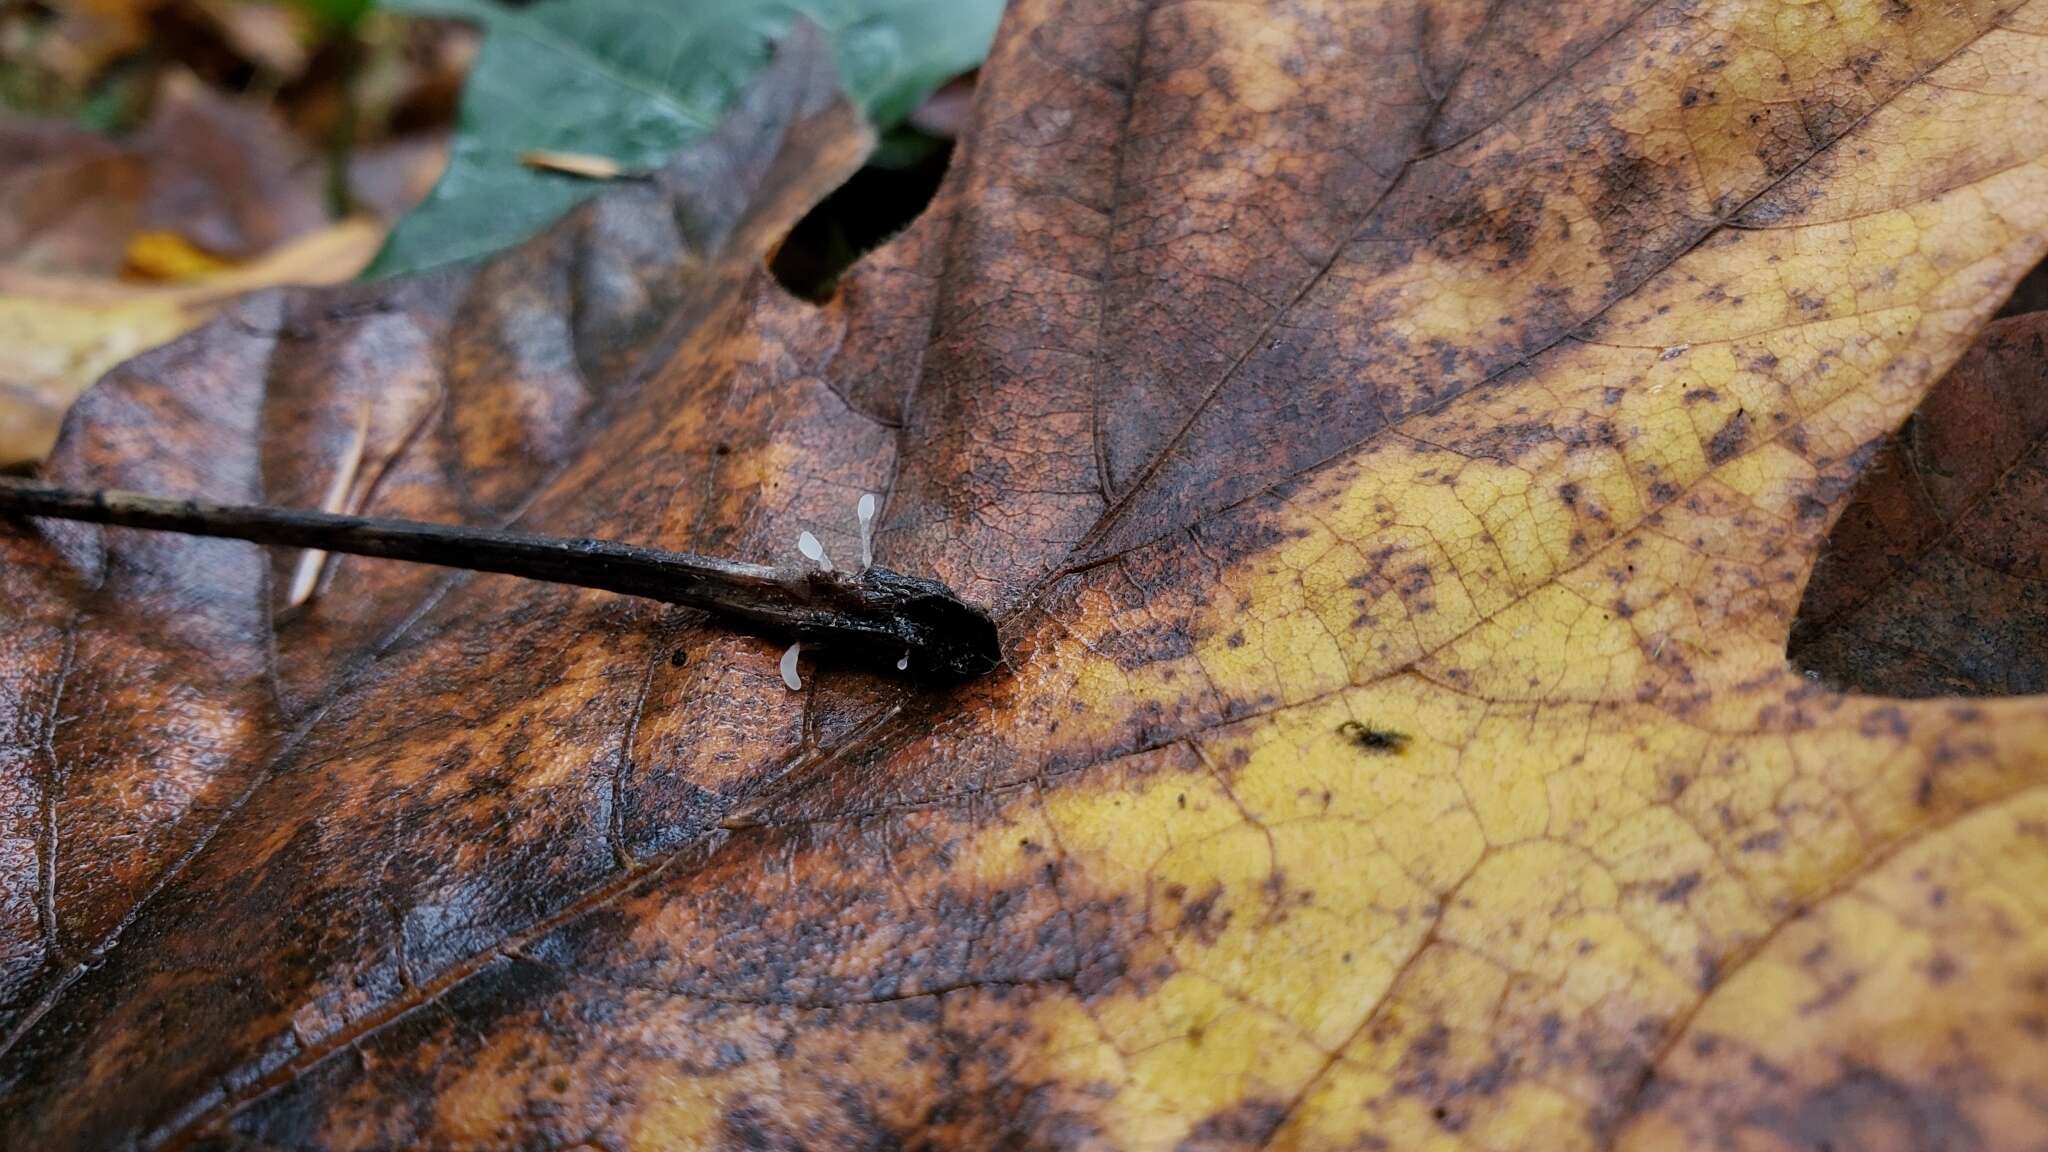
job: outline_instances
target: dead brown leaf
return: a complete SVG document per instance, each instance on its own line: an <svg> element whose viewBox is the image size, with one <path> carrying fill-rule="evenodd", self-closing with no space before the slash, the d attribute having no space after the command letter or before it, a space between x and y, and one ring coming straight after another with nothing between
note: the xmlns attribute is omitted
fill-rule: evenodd
<svg viewBox="0 0 2048 1152"><path fill-rule="evenodd" d="M58 122L0 118L0 249L6 266L37 273L115 276L124 269L131 237L146 232L172 233L221 260L243 263L326 224L317 167L308 153L269 113L228 100L186 79L170 82L151 121L133 141L114 143Z"/></svg>
<svg viewBox="0 0 2048 1152"><path fill-rule="evenodd" d="M49 469L57 479L305 505L320 501L372 402L356 507L784 561L804 528L847 556L855 496L886 494L880 561L940 577L1001 616L1010 666L978 684L938 692L820 664L786 692L770 645L604 594L347 562L301 619L272 613L295 559L233 544L44 525L0 535L0 1141L25 1147L1896 1148L2029 1149L2048 1139L2037 1087L2048 1079L2048 707L2040 698L1903 700L1842 693L1803 678L1783 657L1807 572L1862 470L2048 243L2048 12L2039 4L1089 5L1023 0L982 73L947 186L913 229L857 266L823 306L789 298L760 267L776 240L866 144L798 51L731 124L652 183L616 187L527 249L421 281L258 298L90 391Z"/></svg>

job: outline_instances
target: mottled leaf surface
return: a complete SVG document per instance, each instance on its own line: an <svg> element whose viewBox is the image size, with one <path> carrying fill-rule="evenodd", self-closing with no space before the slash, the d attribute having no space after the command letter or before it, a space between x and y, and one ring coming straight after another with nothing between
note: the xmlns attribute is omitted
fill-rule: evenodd
<svg viewBox="0 0 2048 1152"><path fill-rule="evenodd" d="M786 692L770 645L600 593L346 565L307 619L278 622L255 549L57 530L9 537L0 671L9 957L0 1137L10 1146L335 1147L2031 1148L2048 1138L2048 703L1846 695L1798 673L1785 650L1812 562L1870 460L2048 244L2048 13L2039 4L1025 3L1009 12L945 188L925 216L815 307L782 295L758 261L813 187L789 176L701 266L725 270L652 339L588 301L653 300L664 280L585 275L617 249L587 218L520 255L449 280L289 298L132 366L93 394L54 467L64 476L301 500L324 420L368 394L403 446L368 505L786 561L804 528L848 556L855 496L883 492L882 562L939 576L1000 614L1009 667L971 686L925 691L821 665ZM789 134L785 159L849 141L845 126ZM179 372L204 403L155 404Z"/></svg>

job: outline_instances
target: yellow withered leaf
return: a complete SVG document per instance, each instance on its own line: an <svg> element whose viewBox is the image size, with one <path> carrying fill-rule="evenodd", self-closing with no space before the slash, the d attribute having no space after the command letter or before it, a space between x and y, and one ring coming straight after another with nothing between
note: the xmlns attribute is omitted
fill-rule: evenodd
<svg viewBox="0 0 2048 1152"><path fill-rule="evenodd" d="M143 231L130 237L126 246L124 270L140 279L158 281L195 281L218 275L233 268L234 264L201 249L177 233L168 231Z"/></svg>
<svg viewBox="0 0 2048 1152"><path fill-rule="evenodd" d="M76 126L24 117L0 117L0 468L40 459L53 442L69 402L108 368L203 324L233 294L284 284L328 284L354 277L374 252L383 228L363 218L326 223L316 171L282 123L269 111L222 97L184 75L167 81L148 126L119 144ZM136 31L137 5L94 3L75 8L71 21Z"/></svg>
<svg viewBox="0 0 2048 1152"><path fill-rule="evenodd" d="M292 241L246 265L210 267L202 276L166 286L78 276L55 276L0 268L0 467L38 459L54 444L61 420L71 401L110 367L204 324L224 302L247 291L290 284L323 284L347 280L365 267L383 238L384 226L365 219L348 219Z"/></svg>
<svg viewBox="0 0 2048 1152"><path fill-rule="evenodd" d="M785 691L773 643L600 594L343 562L303 616L272 620L265 559L245 546L71 533L0 536L0 777L7 802L0 1137L9 1146L1340 1149L2030 1149L2048 1137L2048 701L1844 695L1789 669L1784 648L1807 572L1864 465L2048 244L2048 4L1890 2L1077 4L1019 0L978 82L974 117L933 206L816 307L780 291L761 257L858 155L865 135L819 85L816 44L791 50L715 139L492 264L427 281L307 296L202 331L103 382L51 470L62 478L307 502L370 394L365 508L791 562L800 530L849 557L857 494L885 492L878 561L945 580L1001 619L1008 666L968 686L912 685L822 661Z"/></svg>

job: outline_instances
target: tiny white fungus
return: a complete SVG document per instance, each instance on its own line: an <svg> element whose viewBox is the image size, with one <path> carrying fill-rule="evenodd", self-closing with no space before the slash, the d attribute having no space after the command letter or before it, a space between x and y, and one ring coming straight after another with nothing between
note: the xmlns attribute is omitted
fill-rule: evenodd
<svg viewBox="0 0 2048 1152"><path fill-rule="evenodd" d="M873 494L863 494L858 501L856 510L861 540L862 572L873 565L873 523L877 510L877 500Z"/></svg>
<svg viewBox="0 0 2048 1152"><path fill-rule="evenodd" d="M798 550L807 558L818 564L821 570L832 573L834 568L821 543L809 530L800 533L798 541Z"/></svg>
<svg viewBox="0 0 2048 1152"><path fill-rule="evenodd" d="M801 642L791 644L784 652L780 660L780 674L787 688L792 691L800 691L803 685L798 670L798 661L801 648Z"/></svg>
<svg viewBox="0 0 2048 1152"><path fill-rule="evenodd" d="M909 665L909 655L907 652L895 663L898 670L907 670Z"/></svg>

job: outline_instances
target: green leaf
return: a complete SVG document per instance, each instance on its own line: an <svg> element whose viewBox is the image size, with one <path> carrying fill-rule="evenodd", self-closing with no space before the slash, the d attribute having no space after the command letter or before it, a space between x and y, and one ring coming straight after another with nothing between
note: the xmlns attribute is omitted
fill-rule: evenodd
<svg viewBox="0 0 2048 1152"><path fill-rule="evenodd" d="M484 27L484 43L467 85L447 170L426 202L400 222L366 275L395 275L473 258L518 243L603 187L601 183L527 167L520 157L541 149L604 156L630 170L656 167L718 122L730 103L767 63L774 45L799 15L820 26L850 92L880 127L899 121L938 84L981 63L1000 15L1001 0L545 0L517 9L488 0L386 0L387 10L470 19Z"/></svg>
<svg viewBox="0 0 2048 1152"><path fill-rule="evenodd" d="M354 29L371 9L376 6L376 0L296 0L297 5L312 15L322 28L332 31L340 31Z"/></svg>

